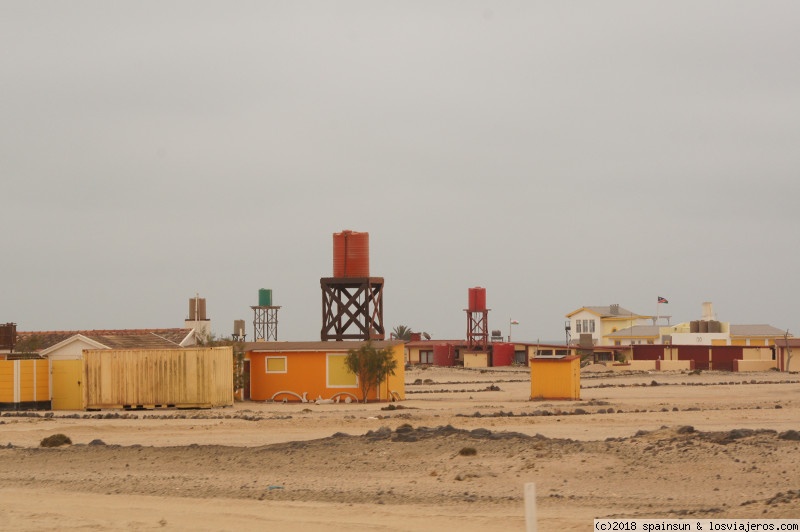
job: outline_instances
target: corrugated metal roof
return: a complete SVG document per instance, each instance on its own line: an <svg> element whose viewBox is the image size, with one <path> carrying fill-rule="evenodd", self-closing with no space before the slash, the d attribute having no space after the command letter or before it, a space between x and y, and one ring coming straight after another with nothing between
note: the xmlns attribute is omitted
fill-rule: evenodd
<svg viewBox="0 0 800 532"><path fill-rule="evenodd" d="M794 338L790 336L788 340L784 338L776 338L775 345L779 347L800 348L800 338Z"/></svg>
<svg viewBox="0 0 800 532"><path fill-rule="evenodd" d="M741 336L748 337L753 336L784 337L785 331L767 324L754 324L736 325L730 324L730 336Z"/></svg>
<svg viewBox="0 0 800 532"><path fill-rule="evenodd" d="M357 349L367 343L366 341L310 341L290 342L274 341L272 342L247 342L244 347L245 351L266 352L295 351L347 351L351 349ZM399 340L392 340L390 341L372 341L373 346L380 349L404 344L404 342Z"/></svg>
<svg viewBox="0 0 800 532"><path fill-rule="evenodd" d="M21 352L23 348L35 353L49 348L76 336L81 335L112 349L122 349L131 348L148 349L173 348L177 347L192 333L193 329L181 328L173 328L169 329L145 329L111 330L71 331L49 331L17 332L17 347L16 351Z"/></svg>
<svg viewBox="0 0 800 532"><path fill-rule="evenodd" d="M617 317L621 318L638 317L650 317L648 316L638 314L620 306L616 306L616 312L612 312L612 305L607 305L605 306L585 306L566 315L566 317L570 317L579 312L584 310L592 312L604 318L613 318Z"/></svg>
<svg viewBox="0 0 800 532"><path fill-rule="evenodd" d="M467 344L466 340L461 339L459 340L449 340L444 339L440 340L422 340L405 342L407 347L416 348L432 347L436 345L447 344L452 345L457 347L462 346L466 346Z"/></svg>

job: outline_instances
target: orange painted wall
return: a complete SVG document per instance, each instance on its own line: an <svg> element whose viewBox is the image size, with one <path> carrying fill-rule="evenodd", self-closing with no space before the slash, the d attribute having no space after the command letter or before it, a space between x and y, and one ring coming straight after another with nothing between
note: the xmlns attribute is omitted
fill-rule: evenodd
<svg viewBox="0 0 800 532"><path fill-rule="evenodd" d="M288 391L302 397L304 393L309 402L321 397L325 400L343 392L350 393L361 401L361 391L357 385L350 387L328 387L327 378L327 354L346 355L344 351L303 351L281 352L262 352L252 351L247 353L247 357L250 361L250 399L257 401L270 400L276 392ZM404 351L403 344L393 347L393 354L398 363L395 376L390 376L387 382L382 383L379 390L371 390L368 400L388 400L390 392L395 392L395 399L404 399ZM266 357L286 357L286 373L266 373ZM299 401L298 397L287 394L276 397L276 400ZM346 395L341 395L343 401Z"/></svg>

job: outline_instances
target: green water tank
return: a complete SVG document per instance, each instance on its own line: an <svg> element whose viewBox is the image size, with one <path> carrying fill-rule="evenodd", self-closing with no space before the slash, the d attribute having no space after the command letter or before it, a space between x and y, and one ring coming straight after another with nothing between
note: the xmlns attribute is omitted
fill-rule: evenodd
<svg viewBox="0 0 800 532"><path fill-rule="evenodd" d="M259 306L265 307L266 306L272 306L272 289L265 289L263 288L259 290Z"/></svg>

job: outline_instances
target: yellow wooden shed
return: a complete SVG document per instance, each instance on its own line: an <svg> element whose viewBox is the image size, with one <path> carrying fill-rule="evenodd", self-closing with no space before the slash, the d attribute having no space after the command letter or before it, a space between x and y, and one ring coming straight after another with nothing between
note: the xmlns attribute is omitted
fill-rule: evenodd
<svg viewBox="0 0 800 532"><path fill-rule="evenodd" d="M542 356L530 358L531 380L531 400L580 400L580 357L576 355L566 356Z"/></svg>

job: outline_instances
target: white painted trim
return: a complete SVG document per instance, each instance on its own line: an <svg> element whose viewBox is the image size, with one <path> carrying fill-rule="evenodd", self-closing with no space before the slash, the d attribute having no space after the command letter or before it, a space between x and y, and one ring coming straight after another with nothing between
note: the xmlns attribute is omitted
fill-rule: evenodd
<svg viewBox="0 0 800 532"><path fill-rule="evenodd" d="M98 342L81 334L76 334L40 352L40 356L45 356L52 352L56 351L76 341L83 341L93 346L97 349L109 349L109 347Z"/></svg>

